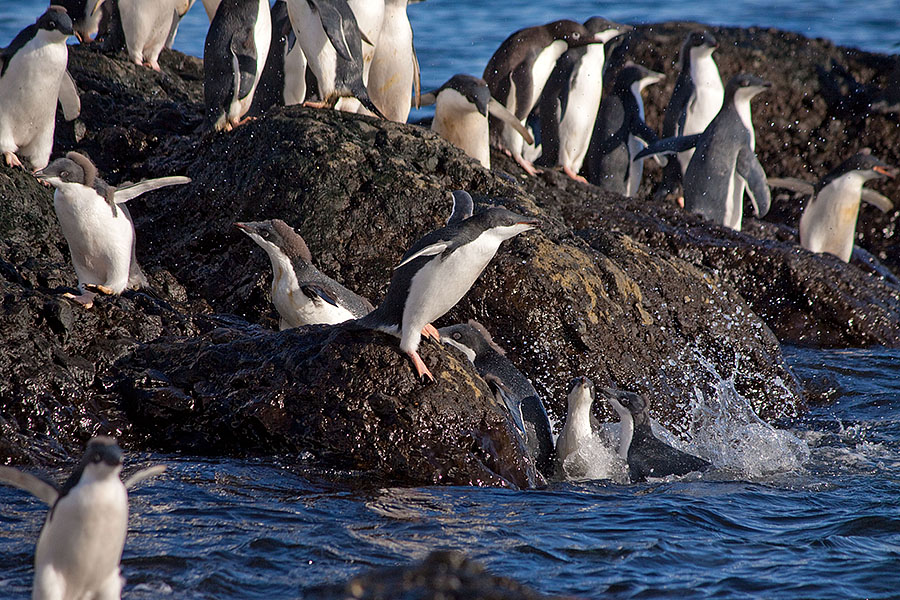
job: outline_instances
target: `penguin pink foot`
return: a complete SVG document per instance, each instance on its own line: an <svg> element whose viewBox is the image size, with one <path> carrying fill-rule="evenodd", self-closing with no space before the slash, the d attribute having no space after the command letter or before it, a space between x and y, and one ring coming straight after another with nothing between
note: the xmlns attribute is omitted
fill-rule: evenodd
<svg viewBox="0 0 900 600"><path fill-rule="evenodd" d="M25 168L14 152L9 151L3 153L5 161L8 166L12 168L18 167Z"/></svg>
<svg viewBox="0 0 900 600"><path fill-rule="evenodd" d="M74 301L84 306L85 309L90 309L93 305L93 299L96 294L89 292L82 294L77 296L71 293L67 292L62 295L66 298Z"/></svg>
<svg viewBox="0 0 900 600"><path fill-rule="evenodd" d="M516 162L531 176L536 176L543 171L537 168L529 161L520 156L513 156Z"/></svg>
<svg viewBox="0 0 900 600"><path fill-rule="evenodd" d="M417 351L411 351L407 353L416 369L418 378L421 379L423 376L432 381L436 381L434 377L419 355Z"/></svg>
<svg viewBox="0 0 900 600"><path fill-rule="evenodd" d="M576 173L568 166L564 166L563 169L564 173L569 177L574 180L583 183L588 183L586 179Z"/></svg>
<svg viewBox="0 0 900 600"><path fill-rule="evenodd" d="M432 337L435 341L440 342L441 338L438 331L433 325L429 323L423 329L421 334L425 337Z"/></svg>

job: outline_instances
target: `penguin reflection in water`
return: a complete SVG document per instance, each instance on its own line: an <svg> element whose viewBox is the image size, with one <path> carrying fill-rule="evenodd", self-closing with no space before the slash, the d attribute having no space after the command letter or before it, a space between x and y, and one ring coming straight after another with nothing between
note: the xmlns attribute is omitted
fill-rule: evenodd
<svg viewBox="0 0 900 600"><path fill-rule="evenodd" d="M77 468L61 487L32 475L10 467L0 466L0 481L29 492L51 507L38 539L35 555L35 570L32 599L37 600L116 600L120 599L123 582L119 567L128 525L128 505L127 490L144 480L162 473L166 466L156 466L138 471L123 482L119 477L122 467L122 451L112 438L99 436L91 439Z"/></svg>
<svg viewBox="0 0 900 600"><path fill-rule="evenodd" d="M168 186L189 183L189 177L176 176L147 180L117 188L109 185L97 176L97 169L87 157L76 152L69 152L65 158L58 159L37 173L37 177L55 187L54 207L62 231L67 241L79 283L80 295L65 294L90 309L97 292L118 295L127 288L139 288L148 285L136 259L134 226L131 216L123 203L146 192Z"/></svg>
<svg viewBox="0 0 900 600"><path fill-rule="evenodd" d="M520 215L500 207L494 207L460 221L453 220L447 225L422 237L404 254L400 262L394 269L385 299L375 310L358 321L360 326L378 330L400 337L400 347L411 359L419 377L435 379L417 352L423 332L439 341L439 335L430 323L449 311L467 292L495 254L503 241L538 226L537 219Z"/></svg>

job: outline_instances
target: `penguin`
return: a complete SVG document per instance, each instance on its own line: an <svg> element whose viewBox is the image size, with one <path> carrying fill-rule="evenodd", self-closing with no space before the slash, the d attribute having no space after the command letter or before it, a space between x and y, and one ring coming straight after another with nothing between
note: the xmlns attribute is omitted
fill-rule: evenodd
<svg viewBox="0 0 900 600"><path fill-rule="evenodd" d="M708 461L676 449L655 437L651 428L647 402L641 395L612 388L602 388L602 394L620 417L621 427L618 455L627 462L632 482L643 482L649 477L681 476L691 472L704 471L712 466Z"/></svg>
<svg viewBox="0 0 900 600"><path fill-rule="evenodd" d="M114 439L98 435L88 442L84 455L75 470L62 486L10 467L0 466L0 481L29 492L51 507L40 533L35 552L35 569L32 598L36 600L71 600L91 598L106 600L119 600L123 582L119 567L127 531L128 511L127 491L141 481L165 472L165 466L159 465L138 471L123 482L119 477L122 467L122 452Z"/></svg>
<svg viewBox="0 0 900 600"><path fill-rule="evenodd" d="M507 409L527 449L539 472L546 478L552 477L554 470L554 447L551 424L543 403L530 381L521 373L505 355L505 351L495 343L487 330L478 322L470 320L465 324L459 324L437 329L442 341L464 353L480 374L490 385L497 398Z"/></svg>
<svg viewBox="0 0 900 600"><path fill-rule="evenodd" d="M539 99L546 82L552 72L557 60L567 49L600 42L600 38L591 35L582 24L568 20L561 20L543 25L526 28L515 32L504 41L490 58L484 71L483 78L488 83L492 96L505 106L523 123ZM523 138L512 128L494 120L492 124L492 140L511 155L528 174L533 175L537 173L533 165L523 157Z"/></svg>
<svg viewBox="0 0 900 600"><path fill-rule="evenodd" d="M567 388L567 413L565 421L556 443L555 451L558 469L563 472L566 461L590 443L598 424L591 412L591 407L595 397L595 388L591 380L583 376L572 378Z"/></svg>
<svg viewBox="0 0 900 600"><path fill-rule="evenodd" d="M35 22L18 33L9 45L0 50L0 149L8 166L24 167L18 154L36 170L47 166L52 149L56 107L62 89L73 93L74 85L66 73L68 54L66 40L73 32L73 24L65 9L57 6L50 6Z"/></svg>
<svg viewBox="0 0 900 600"><path fill-rule="evenodd" d="M280 330L312 324L335 324L362 317L372 311L372 305L364 298L356 294L322 273L312 263L312 257L304 240L280 218L257 222L240 222L233 224L265 250L270 259L273 271L272 300L280 316Z"/></svg>
<svg viewBox="0 0 900 600"><path fill-rule="evenodd" d="M726 86L723 107L703 133L661 140L640 152L637 158L658 154L676 153L696 146L696 150L687 168L683 181L685 208L715 223L740 231L743 213L743 195L746 188L757 217L763 217L768 211L771 201L765 173L755 154L755 134L752 126L750 101L754 96L771 87L770 83L750 74L738 74L731 78Z"/></svg>
<svg viewBox="0 0 900 600"><path fill-rule="evenodd" d="M204 44L204 99L207 125L215 131L229 131L239 124L250 109L255 91L263 72L272 36L272 26L268 0L222 0L210 25Z"/></svg>
<svg viewBox="0 0 900 600"><path fill-rule="evenodd" d="M189 183L190 178L178 176L147 180L117 188L110 186L97 176L97 169L87 157L76 152L69 152L65 158L57 159L36 174L38 178L54 187L54 207L62 231L67 241L79 283L80 295L64 294L90 309L97 291L106 294L119 294L127 288L146 287L147 281L136 260L134 227L132 219L124 203L146 192L168 186Z"/></svg>
<svg viewBox="0 0 900 600"><path fill-rule="evenodd" d="M346 0L355 18L360 35L363 66L363 82L368 87L368 79L378 45L380 41L381 32L385 24L386 4L385 0ZM358 99L348 98L342 98L344 102L350 100L358 104ZM349 110L343 106L340 110Z"/></svg>
<svg viewBox="0 0 900 600"><path fill-rule="evenodd" d="M415 106L419 107L421 90L419 66L413 41L413 33L407 13L408 0L385 0L384 5L384 18L366 83L371 99L381 110L387 119L398 122L406 122L412 105L411 88L414 92Z"/></svg>
<svg viewBox="0 0 900 600"><path fill-rule="evenodd" d="M320 98L317 102L306 101L305 105L320 108L325 107L336 108L341 97L355 97L369 110L380 117L385 117L370 98L363 78L364 62L360 29L352 9L346 0L288 0L288 10L295 34L316 80Z"/></svg>
<svg viewBox="0 0 900 600"><path fill-rule="evenodd" d="M593 17L583 24L590 34L598 38L600 42L567 50L558 60L543 90L538 108L540 121L541 155L536 164L547 167L560 166L569 177L581 181L585 181L579 174L589 145L591 133L601 100L606 49L605 44L614 38L632 30L632 26L616 24L600 17Z"/></svg>
<svg viewBox="0 0 900 600"><path fill-rule="evenodd" d="M97 35L102 15L102 7L105 0L57 0L57 5L65 8L73 23L74 34L80 43L85 43L89 42Z"/></svg>
<svg viewBox="0 0 900 600"><path fill-rule="evenodd" d="M195 0L182 0L180 3L176 4L175 11L172 21L171 27L165 43L165 48L172 49L174 45L174 40L177 34L178 27L182 19L194 4Z"/></svg>
<svg viewBox="0 0 900 600"><path fill-rule="evenodd" d="M662 132L662 138L691 135L703 132L722 107L724 96L724 89L717 65L712 55L718 45L716 38L708 31L699 30L689 33L682 45L679 56L680 71L671 97L665 111ZM662 183L655 192L655 197L660 200L670 193L674 193L679 186L693 153L693 148L679 153L664 166Z"/></svg>
<svg viewBox="0 0 900 600"><path fill-rule="evenodd" d="M159 72L158 58L170 35L177 26L177 22L190 5L189 0L155 0L151 3L144 0L118 0L118 10L129 58L134 64L147 66Z"/></svg>
<svg viewBox="0 0 900 600"><path fill-rule="evenodd" d="M203 5L206 13L210 22L212 22L221 0L202 0Z"/></svg>
<svg viewBox="0 0 900 600"><path fill-rule="evenodd" d="M474 207L474 203L471 195L467 192L463 190L456 190L451 193L453 202L451 214L445 225L455 225L467 219L473 215Z"/></svg>
<svg viewBox="0 0 900 600"><path fill-rule="evenodd" d="M484 80L470 75L457 74L437 89L421 95L421 106L435 104L435 115L432 121L431 129L464 151L471 157L479 161L485 168L490 169L490 159L489 114L510 125L527 143L532 144L534 139L517 117L491 96L490 89Z"/></svg>
<svg viewBox="0 0 900 600"><path fill-rule="evenodd" d="M274 106L286 106L303 103L306 95L306 60L293 32L288 13L286 0L276 0L271 9L272 37L266 62L256 90L250 112L251 115L259 115Z"/></svg>
<svg viewBox="0 0 900 600"><path fill-rule="evenodd" d="M456 223L445 226L422 237L404 254L400 262L394 269L386 296L379 307L358 321L360 326L385 332L400 337L400 347L411 359L419 377L424 376L433 381L433 376L417 352L422 333L440 339L431 323L449 311L467 292L495 254L503 241L536 227L539 223L536 219L516 214L502 207L494 207Z"/></svg>
<svg viewBox="0 0 900 600"><path fill-rule="evenodd" d="M588 181L606 190L627 196L636 196L642 176L642 162L634 158L644 146L656 141L656 134L644 121L644 108L641 92L644 88L663 79L664 75L635 64L628 64L617 74L612 92L603 98L596 118L588 152L586 169Z"/></svg>
<svg viewBox="0 0 900 600"><path fill-rule="evenodd" d="M814 185L794 179L771 178L768 183L773 187L784 187L812 196L801 217L799 231L801 246L810 251L819 253L826 252L836 256L845 262L849 262L853 249L856 225L861 200L868 203L887 213L893 209L893 204L889 199L874 191L862 187L866 182L873 179L896 177L897 169L886 164L865 150L849 158Z"/></svg>

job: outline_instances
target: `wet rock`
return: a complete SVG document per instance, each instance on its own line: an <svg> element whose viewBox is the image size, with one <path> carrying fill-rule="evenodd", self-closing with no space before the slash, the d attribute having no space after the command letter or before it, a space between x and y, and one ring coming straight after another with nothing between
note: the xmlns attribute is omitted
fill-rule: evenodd
<svg viewBox="0 0 900 600"><path fill-rule="evenodd" d="M450 551L435 551L428 555L421 563L414 565L373 570L353 578L344 584L324 586L307 590L305 596L322 600L353 598L371 600L402 598L406 600L430 600L439 598L449 600L478 600L482 599L501 600L536 600L562 597L544 595L509 578L492 574L486 571L483 566L458 552Z"/></svg>

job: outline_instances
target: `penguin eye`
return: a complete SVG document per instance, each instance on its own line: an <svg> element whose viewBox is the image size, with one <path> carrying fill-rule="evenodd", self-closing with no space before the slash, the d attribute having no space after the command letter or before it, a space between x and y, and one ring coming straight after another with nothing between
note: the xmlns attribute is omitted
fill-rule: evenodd
<svg viewBox="0 0 900 600"><path fill-rule="evenodd" d="M63 179L69 178L68 177L70 173L67 171L63 171L60 173L60 177Z"/></svg>
<svg viewBox="0 0 900 600"><path fill-rule="evenodd" d="M48 29L52 30L56 29L56 23L52 21L48 23Z"/></svg>
<svg viewBox="0 0 900 600"><path fill-rule="evenodd" d="M580 33L578 32L573 32L571 36L573 40L578 40L580 37Z"/></svg>
<svg viewBox="0 0 900 600"><path fill-rule="evenodd" d="M456 340L460 340L461 338L461 334L458 332L456 332L452 334L452 337Z"/></svg>

